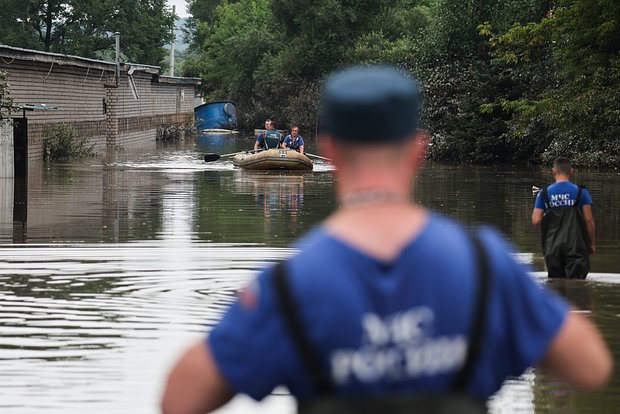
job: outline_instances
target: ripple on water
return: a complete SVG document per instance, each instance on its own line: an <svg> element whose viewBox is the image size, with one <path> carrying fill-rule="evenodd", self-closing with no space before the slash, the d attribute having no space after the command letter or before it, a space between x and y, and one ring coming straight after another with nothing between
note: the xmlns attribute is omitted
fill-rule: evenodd
<svg viewBox="0 0 620 414"><path fill-rule="evenodd" d="M172 153L165 157L157 156L151 156L151 159L145 158L123 162L124 161L111 162L105 165L108 167L113 167L119 169L126 169L147 170L173 172L212 171L227 171L239 169L233 165L231 157L224 157L215 161L205 162L202 155L197 156L193 153L182 152L184 153ZM335 169L332 163L319 159L313 159L313 172L327 172Z"/></svg>
<svg viewBox="0 0 620 414"><path fill-rule="evenodd" d="M165 247L156 242L125 245L49 245L0 247L0 374L0 385L5 395L0 402L1 412L29 413L42 408L47 413L128 411L150 413L156 412L158 393L169 365L188 341L198 339L221 315L226 306L234 299L235 292L265 263L264 257L283 258L294 252L289 249L274 249L251 245L195 245L182 247Z"/></svg>
<svg viewBox="0 0 620 414"><path fill-rule="evenodd" d="M177 246L155 241L115 245L61 244L55 245L0 246L0 385L4 395L0 402L0 411L18 414L42 410L48 413L84 412L97 413L111 412L156 413L163 379L174 359L189 342L199 339L220 317L226 306L233 300L235 293L265 262L264 258L281 259L293 254L294 250L247 244L192 244ZM508 382L490 402L491 413L534 413L533 392L535 373L530 371L523 376ZM281 414L294 412L294 403L287 395L274 395L258 406L241 397L220 412L241 413L257 410ZM617 284L620 279L617 274L591 274L588 281ZM536 280L545 281L545 272L534 272Z"/></svg>

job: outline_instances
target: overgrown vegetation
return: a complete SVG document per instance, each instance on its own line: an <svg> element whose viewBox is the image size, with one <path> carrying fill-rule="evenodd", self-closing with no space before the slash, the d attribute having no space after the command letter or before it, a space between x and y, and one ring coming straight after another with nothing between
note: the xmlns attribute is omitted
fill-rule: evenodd
<svg viewBox="0 0 620 414"><path fill-rule="evenodd" d="M196 122L193 117L191 117L181 124L175 124L158 127L156 136L156 140L162 142L178 142L183 140L192 139L196 136L197 130Z"/></svg>
<svg viewBox="0 0 620 414"><path fill-rule="evenodd" d="M57 160L66 160L91 157L97 156L93 150L94 144L89 145L87 138L80 136L76 129L70 124L64 123L52 126L46 130L43 142L43 153L44 159Z"/></svg>
<svg viewBox="0 0 620 414"><path fill-rule="evenodd" d="M13 106L13 101L10 96L10 92L8 84L8 77L6 72L0 70L0 121L9 118L10 112Z"/></svg>
<svg viewBox="0 0 620 414"><path fill-rule="evenodd" d="M195 138L198 132L198 129L196 120L194 116L191 116L184 122L183 127L184 135L184 139L191 139Z"/></svg>
<svg viewBox="0 0 620 414"><path fill-rule="evenodd" d="M178 142L182 140L183 136L183 130L181 126L174 124L170 125L158 127L156 137L157 141L166 143L171 142Z"/></svg>
<svg viewBox="0 0 620 414"><path fill-rule="evenodd" d="M317 117L317 97L325 75L341 66L356 63L391 62L415 74L425 86L424 121L433 136L429 158L441 161L476 163L545 163L560 154L573 158L578 165L617 167L620 158L620 3L615 0L588 1L584 0L385 0L342 1L322 0L190 0L190 52L184 68L186 76L201 76L206 97L211 100L232 99L238 103L240 128L248 130L260 126L265 118L271 117L281 126L297 123L306 131L314 131Z"/></svg>

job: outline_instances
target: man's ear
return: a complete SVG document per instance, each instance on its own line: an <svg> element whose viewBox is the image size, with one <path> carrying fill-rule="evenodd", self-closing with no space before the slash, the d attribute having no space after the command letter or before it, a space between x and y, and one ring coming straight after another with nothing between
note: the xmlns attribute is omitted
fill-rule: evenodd
<svg viewBox="0 0 620 414"><path fill-rule="evenodd" d="M417 167L421 166L424 162L427 153L430 137L426 130L419 130L413 138L413 154L414 161L417 165Z"/></svg>

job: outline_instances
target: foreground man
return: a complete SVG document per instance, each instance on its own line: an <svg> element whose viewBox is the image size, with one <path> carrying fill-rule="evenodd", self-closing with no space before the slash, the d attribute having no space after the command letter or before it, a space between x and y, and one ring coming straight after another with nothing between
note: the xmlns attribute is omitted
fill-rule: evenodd
<svg viewBox="0 0 620 414"><path fill-rule="evenodd" d="M596 327L555 294L537 284L509 254L506 241L490 228L471 233L453 220L432 213L410 202L415 175L423 162L428 140L418 129L420 94L417 84L393 68L383 66L354 67L332 75L326 83L322 101L323 134L319 140L325 156L333 159L340 207L321 226L298 242L301 252L279 267L265 269L246 289L205 339L186 350L170 373L162 401L162 412L171 414L204 413L220 407L240 392L259 400L283 384L300 403L300 411L327 396L348 396L350 403L369 395L394 397L459 393L483 402L500 388L505 378L522 374L527 367L538 365L550 370L560 379L577 388L594 389L605 385L613 366L610 354Z"/></svg>

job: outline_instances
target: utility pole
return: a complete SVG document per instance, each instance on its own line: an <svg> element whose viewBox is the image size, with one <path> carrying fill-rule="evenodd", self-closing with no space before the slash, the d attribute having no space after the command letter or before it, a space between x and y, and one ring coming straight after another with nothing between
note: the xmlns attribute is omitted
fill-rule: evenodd
<svg viewBox="0 0 620 414"><path fill-rule="evenodd" d="M118 88L120 81L120 35L119 31L114 33L115 39L115 65L116 63L115 70L115 79L116 85Z"/></svg>
<svg viewBox="0 0 620 414"><path fill-rule="evenodd" d="M173 22L172 33L172 37L170 51L170 58L169 71L170 76L174 76L174 65L175 43L175 37L176 21L176 17L175 10L176 8L173 4L172 8Z"/></svg>

